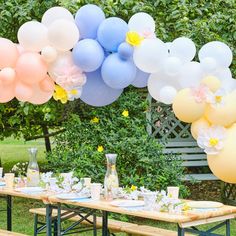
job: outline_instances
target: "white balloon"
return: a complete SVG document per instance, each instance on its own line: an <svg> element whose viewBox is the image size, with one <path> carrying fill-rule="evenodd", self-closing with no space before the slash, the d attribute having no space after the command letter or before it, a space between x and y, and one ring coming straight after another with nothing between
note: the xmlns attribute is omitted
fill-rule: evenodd
<svg viewBox="0 0 236 236"><path fill-rule="evenodd" d="M223 80L221 85L224 90L228 93L232 92L232 91L236 90L236 80L234 79L230 79L226 80Z"/></svg>
<svg viewBox="0 0 236 236"><path fill-rule="evenodd" d="M141 12L133 15L130 19L128 23L129 29L132 31L136 31L140 33L150 32L154 33L155 31L155 22L153 18L149 14L142 12Z"/></svg>
<svg viewBox="0 0 236 236"><path fill-rule="evenodd" d="M50 44L58 50L61 51L67 51L73 48L78 41L79 39L79 31L75 23L72 22L67 20L61 19L55 21L49 26L48 31L48 37Z"/></svg>
<svg viewBox="0 0 236 236"><path fill-rule="evenodd" d="M47 10L44 14L41 21L44 25L49 26L55 21L59 19L64 19L69 21L74 22L74 18L72 14L66 8L60 7L56 6L58 7L53 7Z"/></svg>
<svg viewBox="0 0 236 236"><path fill-rule="evenodd" d="M34 52L40 52L44 46L48 45L48 41L47 34L48 30L46 26L39 22L35 21L30 21L25 23L19 28L17 36L18 38L19 44L26 50Z"/></svg>
<svg viewBox="0 0 236 236"><path fill-rule="evenodd" d="M56 49L50 46L46 46L48 47L44 47L42 50L41 54L43 58L46 62L51 63L56 60L58 54Z"/></svg>
<svg viewBox="0 0 236 236"><path fill-rule="evenodd" d="M205 73L206 72L211 72L215 70L216 70L217 67L217 63L215 59L211 57L207 57L203 58L201 62L200 61L201 66Z"/></svg>
<svg viewBox="0 0 236 236"><path fill-rule="evenodd" d="M168 53L167 49L162 41L156 38L157 39L145 39L140 46L135 48L133 56L134 62L139 69L147 73L154 73L160 70L161 65L163 60L168 57Z"/></svg>
<svg viewBox="0 0 236 236"><path fill-rule="evenodd" d="M173 101L177 93L177 91L174 87L170 86L163 86L165 87L161 88L160 93L160 101L163 102L163 103L168 105L173 103Z"/></svg>
<svg viewBox="0 0 236 236"><path fill-rule="evenodd" d="M182 88L186 88L199 86L202 79L204 75L201 67L200 63L192 61L184 64L181 69L179 78L179 82Z"/></svg>
<svg viewBox="0 0 236 236"><path fill-rule="evenodd" d="M176 57L180 58L183 62L189 62L195 57L196 51L196 47L194 43L191 39L185 37L181 37L176 39L172 42L170 55Z"/></svg>
<svg viewBox="0 0 236 236"><path fill-rule="evenodd" d="M163 63L163 69L166 74L170 76L173 76L178 74L179 73L183 63L182 62L179 58L175 57L168 57Z"/></svg>
<svg viewBox="0 0 236 236"><path fill-rule="evenodd" d="M207 75L213 75L215 76L222 81L232 79L232 74L229 68L219 68L219 69L214 71L213 73Z"/></svg>
<svg viewBox="0 0 236 236"><path fill-rule="evenodd" d="M200 62L205 58L207 57L211 57L215 59L217 63L218 64L223 67L229 67L232 62L233 58L233 55L231 50L227 45L222 42L217 41L213 41L206 44L201 48L198 54Z"/></svg>

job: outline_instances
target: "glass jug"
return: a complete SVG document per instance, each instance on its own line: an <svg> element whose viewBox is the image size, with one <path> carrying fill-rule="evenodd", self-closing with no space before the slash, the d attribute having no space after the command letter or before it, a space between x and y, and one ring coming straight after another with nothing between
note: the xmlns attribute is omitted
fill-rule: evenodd
<svg viewBox="0 0 236 236"><path fill-rule="evenodd" d="M40 178L39 173L39 167L38 165L36 155L37 157L37 148L29 148L28 150L30 155L29 164L27 170L27 186L30 187L34 187L39 186L39 182Z"/></svg>

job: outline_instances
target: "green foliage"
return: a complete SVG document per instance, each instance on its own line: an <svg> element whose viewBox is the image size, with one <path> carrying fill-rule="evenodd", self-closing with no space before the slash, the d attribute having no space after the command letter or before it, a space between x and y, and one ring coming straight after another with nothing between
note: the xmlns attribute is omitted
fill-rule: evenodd
<svg viewBox="0 0 236 236"><path fill-rule="evenodd" d="M108 107L98 108L94 108L84 105L80 107L79 114L72 115L70 121L64 124L66 131L58 136L55 141L56 145L52 153L48 158L51 168L55 171L61 172L74 170L78 177L92 176L93 181L103 182L106 166L105 153L117 153L118 157L117 164L120 181L123 186L129 185L145 186L151 189L161 189L165 188L169 185L181 185L180 179L183 173L181 162L172 156L164 156L162 153L162 147L156 140L148 135L146 131L146 119L147 103L140 93L131 90L126 92L118 101ZM96 149L100 146L104 147L104 151L100 152ZM129 112L129 116L124 116L124 111ZM96 123L94 118L99 118L98 124Z"/></svg>

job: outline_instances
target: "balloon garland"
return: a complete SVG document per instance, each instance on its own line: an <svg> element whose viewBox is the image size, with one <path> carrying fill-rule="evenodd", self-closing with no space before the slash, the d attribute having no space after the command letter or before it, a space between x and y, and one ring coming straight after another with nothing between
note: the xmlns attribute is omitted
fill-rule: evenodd
<svg viewBox="0 0 236 236"><path fill-rule="evenodd" d="M196 54L196 47L191 39L184 37L177 38L172 42L165 43L155 36L155 21L149 14L141 12L133 15L128 23L117 17L106 18L102 9L95 5L89 4L80 8L74 17L68 10L62 7L53 7L45 12L41 22L33 21L26 22L19 28L17 36L20 44L15 44L8 39L0 38L0 103L5 103L15 98L23 102L29 102L33 104L42 104L48 101L51 97L64 103L80 98L84 102L92 106L105 106L115 101L122 94L123 89L131 85L138 88L147 87L150 94L155 100L168 104L172 104L175 115L183 122L192 123L191 130L193 136L208 155L209 165L215 175L227 182L236 183L236 148L234 144L236 136L236 107L234 103L236 99L236 82L233 78L229 68L233 58L232 52L226 44L218 41L209 42L202 47L198 53L199 62L193 60Z"/></svg>

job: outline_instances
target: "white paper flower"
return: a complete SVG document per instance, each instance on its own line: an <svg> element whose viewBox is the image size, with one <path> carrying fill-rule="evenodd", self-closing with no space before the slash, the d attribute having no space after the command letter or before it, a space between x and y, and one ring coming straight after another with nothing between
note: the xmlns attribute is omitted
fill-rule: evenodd
<svg viewBox="0 0 236 236"><path fill-rule="evenodd" d="M213 126L208 129L200 130L199 135L197 141L198 145L203 149L206 154L215 155L219 153L219 151L223 149L224 145L224 140L226 135L226 131L224 127L217 126Z"/></svg>
<svg viewBox="0 0 236 236"><path fill-rule="evenodd" d="M219 106L223 106L225 103L225 98L226 92L222 89L217 90L215 93L214 93L209 90L208 94L207 95L207 102L211 104L211 106L215 107Z"/></svg>

